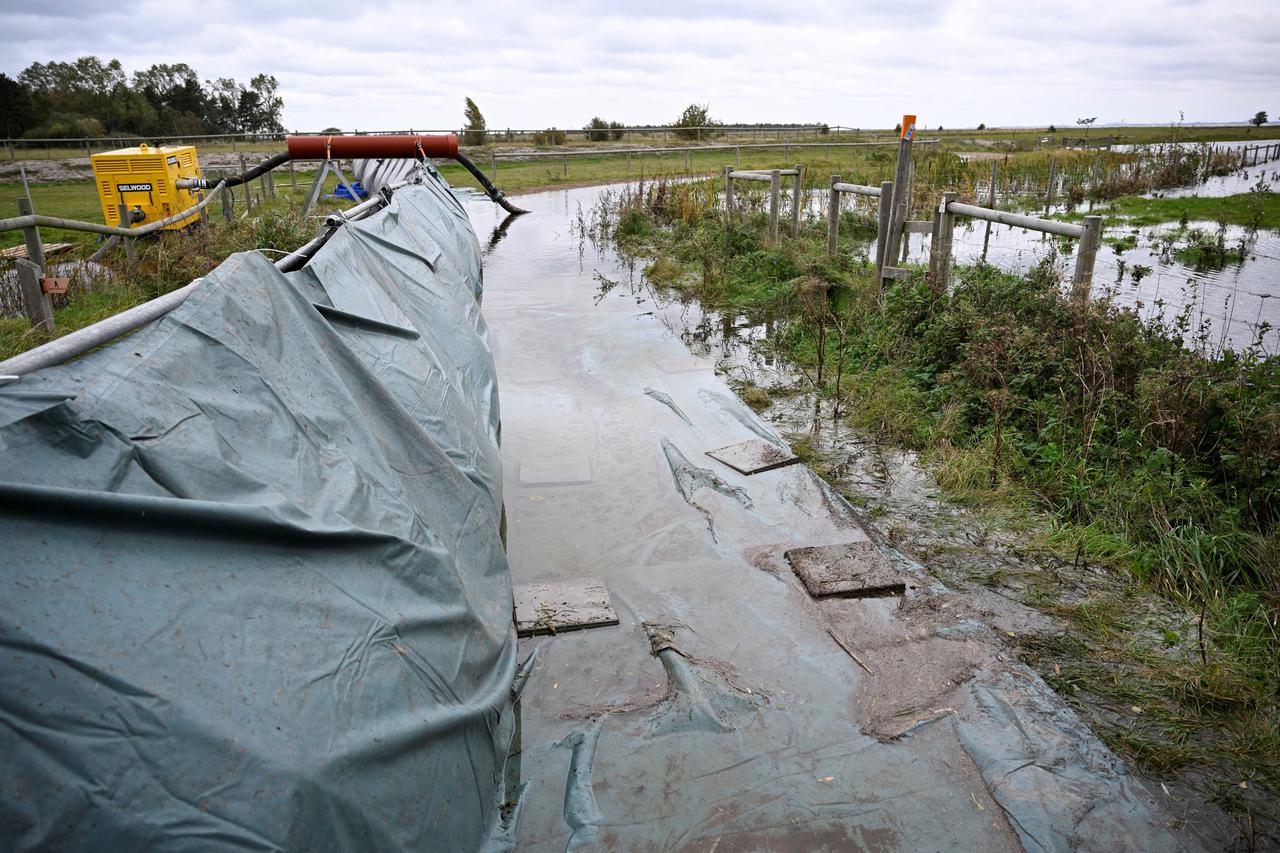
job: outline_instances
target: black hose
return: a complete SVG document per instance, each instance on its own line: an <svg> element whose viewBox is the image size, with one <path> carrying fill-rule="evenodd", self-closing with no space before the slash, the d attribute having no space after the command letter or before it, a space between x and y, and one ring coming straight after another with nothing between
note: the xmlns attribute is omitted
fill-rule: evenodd
<svg viewBox="0 0 1280 853"><path fill-rule="evenodd" d="M225 182L228 187L242 185L288 162L291 158L287 152L282 152L271 157L239 175L218 179ZM194 179L190 186L194 189L208 189L216 185L218 181L211 182L206 178Z"/></svg>
<svg viewBox="0 0 1280 853"><path fill-rule="evenodd" d="M476 178L490 199L512 214L523 214L531 212L515 206L507 200L505 196L484 174L469 158L459 152L454 158Z"/></svg>

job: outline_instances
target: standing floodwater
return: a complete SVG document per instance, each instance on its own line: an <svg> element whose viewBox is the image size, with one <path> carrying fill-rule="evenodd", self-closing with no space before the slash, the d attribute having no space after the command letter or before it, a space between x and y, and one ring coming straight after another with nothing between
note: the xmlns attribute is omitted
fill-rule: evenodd
<svg viewBox="0 0 1280 853"><path fill-rule="evenodd" d="M1015 850L1032 848L1201 849L1199 838L1187 828L1174 830L1163 805L1047 686L1007 651L1007 633L1038 617L1021 609L1016 620L937 580L878 536L839 495L802 463L747 474L710 455L748 441L787 451L781 436L734 395L708 347L686 348L710 319L696 307L656 297L633 266L575 233L579 211L592 208L600 188L539 193L518 199L533 214L506 222L486 204L470 210L486 256L484 308L501 390L504 482L511 573L516 587L590 582L606 593L620 624L521 640L520 656L538 653L522 697L517 844L523 849L954 849ZM865 559L878 580L867 596L817 596L795 575L799 552L856 574Z"/></svg>

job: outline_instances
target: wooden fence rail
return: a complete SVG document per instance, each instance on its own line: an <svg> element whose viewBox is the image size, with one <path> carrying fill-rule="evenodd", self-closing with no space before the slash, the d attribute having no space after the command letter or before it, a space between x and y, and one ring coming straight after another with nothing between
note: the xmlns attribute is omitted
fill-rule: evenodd
<svg viewBox="0 0 1280 853"><path fill-rule="evenodd" d="M801 200L803 189L803 166L798 164L790 169L752 170L737 170L732 166L726 166L724 172L726 184L726 210L732 212L735 208L734 180L740 180L770 183L769 234L771 242L777 243L779 230L779 213L782 177L792 177L791 193L792 197L790 233L792 237L799 235L801 207Z"/></svg>
<svg viewBox="0 0 1280 853"><path fill-rule="evenodd" d="M1087 301L1091 288L1096 257L1102 230L1102 217L1098 215L1085 216L1083 226L955 202L955 193L946 192L934 214L934 226L930 257L930 279L935 292L943 292L949 284L955 217L962 216L1077 239L1079 243L1072 283L1072 298L1081 304Z"/></svg>

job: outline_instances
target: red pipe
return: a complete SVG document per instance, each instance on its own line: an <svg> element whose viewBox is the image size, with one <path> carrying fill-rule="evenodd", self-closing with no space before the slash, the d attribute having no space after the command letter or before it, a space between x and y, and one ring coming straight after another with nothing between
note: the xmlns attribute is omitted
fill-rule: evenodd
<svg viewBox="0 0 1280 853"><path fill-rule="evenodd" d="M287 137L289 159L298 160L398 158L416 158L425 157L454 158L458 155L458 140L455 134L439 135L388 135L344 136L340 135L292 136Z"/></svg>

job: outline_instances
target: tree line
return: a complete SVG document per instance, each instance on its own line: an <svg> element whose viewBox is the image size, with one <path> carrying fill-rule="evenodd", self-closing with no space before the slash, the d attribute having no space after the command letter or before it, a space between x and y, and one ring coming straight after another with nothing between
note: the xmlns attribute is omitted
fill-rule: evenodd
<svg viewBox="0 0 1280 853"><path fill-rule="evenodd" d="M0 73L0 135L9 138L71 138L116 135L159 136L228 133L281 132L282 100L275 76L258 73L245 86L230 77L202 81L196 71L185 63L161 64L127 75L119 60L104 61L92 55L70 62L33 63L14 79Z"/></svg>
<svg viewBox="0 0 1280 853"><path fill-rule="evenodd" d="M709 104L689 104L676 121L664 126L672 129L674 136L683 139L711 139L723 130L739 127L784 128L813 128L825 136L830 130L827 124L766 123L749 125L727 124L711 117ZM476 102L468 96L464 101L464 125L462 129L463 141L465 145L483 145L491 137L497 138L502 136L501 132L487 131L487 122ZM606 120L596 115L582 128L588 141L622 140L629 126L621 122ZM535 145L561 145L567 140L566 132L553 127L534 134L533 141ZM507 142L513 139L509 130L505 135Z"/></svg>

